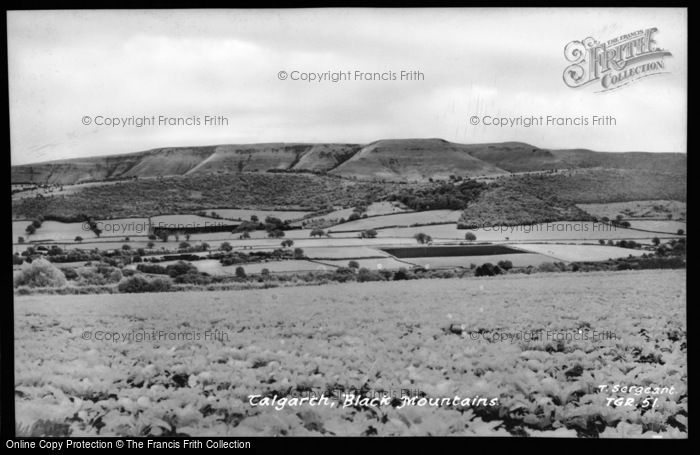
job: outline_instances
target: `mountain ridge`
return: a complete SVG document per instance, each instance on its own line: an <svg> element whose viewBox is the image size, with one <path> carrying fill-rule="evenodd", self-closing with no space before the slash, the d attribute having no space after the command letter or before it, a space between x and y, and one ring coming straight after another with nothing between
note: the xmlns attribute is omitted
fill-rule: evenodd
<svg viewBox="0 0 700 455"><path fill-rule="evenodd" d="M204 173L257 172L315 172L350 178L404 181L421 181L433 178L497 176L520 172L591 168L639 169L678 174L687 172L687 156L681 153L617 152L598 152L585 149L545 149L521 142L470 144L453 143L439 138L417 138L413 139L383 139L366 144L284 142L249 144L230 144L184 147L166 147L114 155L56 160L11 166L11 180L13 184L71 184L89 181L149 177L182 176Z"/></svg>

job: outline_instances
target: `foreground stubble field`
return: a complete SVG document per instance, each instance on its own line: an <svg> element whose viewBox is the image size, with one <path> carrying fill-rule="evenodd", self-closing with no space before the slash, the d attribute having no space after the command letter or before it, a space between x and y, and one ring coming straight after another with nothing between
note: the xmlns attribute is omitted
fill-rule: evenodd
<svg viewBox="0 0 700 455"><path fill-rule="evenodd" d="M33 431L69 432L73 435L537 435L541 436L687 437L687 383L685 270L606 273L518 275L489 278L341 284L248 291L128 295L15 297L15 348L16 414L19 427L26 433L41 419L55 423L35 425ZM496 406L405 406L339 406L255 407L248 403L248 395L282 396L327 391L326 397L339 390L361 389L367 397L383 390L395 395L403 389L431 397L498 397ZM198 333L217 330L227 335L220 340L115 342L94 340L98 331L127 333L153 330ZM537 330L567 333L613 332L618 339L578 340L494 340L497 336ZM598 385L674 387L675 395L660 395L652 408L640 405L645 395L601 392ZM608 397L633 397L637 403L629 407L605 405ZM91 331L91 339L83 339L83 332Z"/></svg>

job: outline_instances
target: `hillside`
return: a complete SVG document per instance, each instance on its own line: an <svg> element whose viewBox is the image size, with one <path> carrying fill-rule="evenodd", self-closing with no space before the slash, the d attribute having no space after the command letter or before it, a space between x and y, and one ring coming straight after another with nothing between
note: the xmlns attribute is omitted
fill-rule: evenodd
<svg viewBox="0 0 700 455"><path fill-rule="evenodd" d="M471 156L464 145L450 143L441 139L408 139L406 140L381 140L365 146L351 158L330 172L330 173L346 177L367 178L376 178L384 180L400 180L417 181L432 178L447 179L451 174L464 177L501 175L507 172L487 162Z"/></svg>
<svg viewBox="0 0 700 455"><path fill-rule="evenodd" d="M425 181L429 179L446 179L452 176L467 177L498 176L516 172L544 171L554 169L584 169L591 168L640 170L686 176L687 159L685 154L659 154L638 152L622 153L606 153L580 149L564 150L546 150L528 144L513 142L486 144L458 144L439 139L393 139L376 141L366 145L356 144L341 144L277 143L164 148L128 154L64 160L12 166L11 183L58 184L63 185L93 181L222 173L282 171L289 172L309 171L362 180L375 179L393 181Z"/></svg>

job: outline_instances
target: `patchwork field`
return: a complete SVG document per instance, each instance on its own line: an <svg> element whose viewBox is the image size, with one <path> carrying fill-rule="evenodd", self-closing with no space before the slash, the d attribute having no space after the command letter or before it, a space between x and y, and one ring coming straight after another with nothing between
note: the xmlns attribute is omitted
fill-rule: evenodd
<svg viewBox="0 0 700 455"><path fill-rule="evenodd" d="M620 202L597 204L578 204L577 206L588 213L599 218L606 217L610 219L615 219L618 215L624 218L666 218L670 215L672 220L685 220L686 216L686 203L677 201L667 200L652 200L650 201L640 201Z"/></svg>
<svg viewBox="0 0 700 455"><path fill-rule="evenodd" d="M649 252L648 251L601 245L579 245L537 244L530 243L526 244L513 244L512 246L528 251L545 255L560 261L604 261L609 259L624 258L630 256L638 257Z"/></svg>
<svg viewBox="0 0 700 455"><path fill-rule="evenodd" d="M179 227L196 227L219 226L235 226L239 224L228 220L217 219L188 214L183 214L181 215L164 215L152 217L151 222L155 228L160 227L178 228Z"/></svg>
<svg viewBox="0 0 700 455"><path fill-rule="evenodd" d="M650 239L656 235L652 233L616 227L601 223L587 222L557 222L541 224L520 226L498 226L467 230L457 229L456 224L384 229L378 230L378 238L387 237L410 237L421 232L429 235L434 239L464 239L466 232L473 232L477 237L477 241L535 241L550 240L554 241L569 240L578 241L608 239L618 240L625 239ZM675 237L675 233L665 236L668 237Z"/></svg>
<svg viewBox="0 0 700 455"><path fill-rule="evenodd" d="M685 222L678 221L658 220L628 220L632 228L646 231L670 234L675 234L681 230L685 233L687 229Z"/></svg>
<svg viewBox="0 0 700 455"><path fill-rule="evenodd" d="M51 423L54 433L77 436L397 435L486 435L686 438L688 422L685 271L649 271L575 274L511 275L490 278L344 284L229 292L79 296L18 296L14 297L16 418L21 434L40 421ZM325 394L334 405L287 404L278 409L250 404L252 395L283 398L307 396ZM385 404L345 406L347 395L396 397ZM433 402L405 402L401 397L418 399L424 395ZM615 384L636 388L613 391Z"/></svg>
<svg viewBox="0 0 700 455"><path fill-rule="evenodd" d="M361 219L348 222L334 226L331 230L332 232L343 231L356 231L370 229L376 229L389 226L410 226L416 224L425 224L447 222L457 222L461 216L462 212L458 210L433 210L429 211L402 213Z"/></svg>

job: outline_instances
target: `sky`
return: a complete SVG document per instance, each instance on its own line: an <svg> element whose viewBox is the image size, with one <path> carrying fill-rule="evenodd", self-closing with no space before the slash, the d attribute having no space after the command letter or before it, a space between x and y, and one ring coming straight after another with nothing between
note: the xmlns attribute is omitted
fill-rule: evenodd
<svg viewBox="0 0 700 455"><path fill-rule="evenodd" d="M686 152L687 110L687 9L500 9L384 9L13 11L7 13L11 151L12 164L133 152L161 147L274 142L334 142L363 143L392 138L439 138L460 143L519 141L545 148L585 148L602 151ZM598 93L595 84L571 89L561 78L568 64L563 51L568 42L592 37L601 41L656 26L655 43L673 54L665 59L665 74L644 78L614 91ZM422 78L415 80L344 80L339 82L294 80L304 74L329 72L374 73L420 71ZM576 119L611 116L615 124L579 126L536 125L493 126L491 118L541 117ZM143 117L156 119L155 125L134 126ZM113 117L131 122L125 126L107 125ZM206 116L226 118L218 123L205 124ZM179 121L180 125L160 125L161 116L166 122Z"/></svg>

